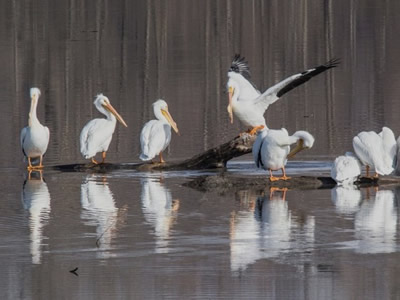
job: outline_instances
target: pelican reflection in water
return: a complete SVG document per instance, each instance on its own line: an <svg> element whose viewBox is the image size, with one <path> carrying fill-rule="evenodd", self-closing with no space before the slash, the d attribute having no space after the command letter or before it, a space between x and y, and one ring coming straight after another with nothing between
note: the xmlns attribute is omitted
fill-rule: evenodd
<svg viewBox="0 0 400 300"><path fill-rule="evenodd" d="M395 203L395 196L392 190L381 190L376 192L375 199L365 199L361 205L360 209L355 216L355 227L357 243L357 252L364 253L387 253L396 251L396 243L397 221L398 218Z"/></svg>
<svg viewBox="0 0 400 300"><path fill-rule="evenodd" d="M314 235L315 221L313 216L308 216L303 224L291 212L286 201L286 189L278 190L272 189L269 196L259 197L250 191L242 192L241 203L246 206L237 212L233 212L231 217L230 236L231 268L232 272L243 271L251 264L261 259L278 258L286 252L293 250L297 252L299 248L304 248L308 247L314 243ZM299 230L299 234L295 233Z"/></svg>
<svg viewBox="0 0 400 300"><path fill-rule="evenodd" d="M370 196L370 189L366 190L367 196L363 199L361 191L354 186L348 186L344 187L340 186L332 190L331 195L337 211L341 213L354 215L354 240L344 243L360 253L387 253L396 251L397 215L396 201L394 192L390 190L381 190L376 192L375 196Z"/></svg>
<svg viewBox="0 0 400 300"><path fill-rule="evenodd" d="M168 246L172 227L176 220L179 207L179 200L175 199L173 200L170 191L164 186L162 177L154 178L156 177L143 177L141 181L142 189L141 197L143 213L146 220L154 229L154 234L156 238L156 253L168 252Z"/></svg>
<svg viewBox="0 0 400 300"><path fill-rule="evenodd" d="M81 201L82 209L81 218L86 220L85 225L94 226L96 227L96 244L101 251L97 254L102 257L109 257L111 253L107 252L111 247L111 243L114 237L115 238L119 223L124 217L124 209L119 210L116 206L113 194L110 189L105 177L89 175L81 185Z"/></svg>
<svg viewBox="0 0 400 300"><path fill-rule="evenodd" d="M359 210L362 199L361 191L354 185L349 184L347 185L339 185L331 190L331 199L335 206L338 213L345 214L351 214L355 213Z"/></svg>
<svg viewBox="0 0 400 300"><path fill-rule="evenodd" d="M32 264L41 264L41 247L45 238L43 235L43 228L48 222L51 208L50 205L51 200L48 188L42 176L42 171L34 171L29 173L28 177L23 184L22 197L24 208L29 211L30 242L30 251L32 258Z"/></svg>

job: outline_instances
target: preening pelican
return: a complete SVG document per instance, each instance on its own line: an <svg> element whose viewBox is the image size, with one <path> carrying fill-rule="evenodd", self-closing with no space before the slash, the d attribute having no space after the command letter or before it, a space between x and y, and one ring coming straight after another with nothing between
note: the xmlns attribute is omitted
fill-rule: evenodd
<svg viewBox="0 0 400 300"><path fill-rule="evenodd" d="M254 134L258 130L267 127L265 121L264 114L270 104L274 103L282 96L296 87L306 82L315 76L331 68L335 67L339 64L339 60L335 59L328 61L327 63L291 76L266 90L264 93L261 93L250 80L250 73L248 64L243 56L242 58L238 53L234 58L228 73L228 81L227 86L229 93L229 104L227 108L230 118L231 123L233 123L233 112L238 117L243 124L251 128L250 134Z"/></svg>
<svg viewBox="0 0 400 300"><path fill-rule="evenodd" d="M286 180L291 178L287 177L285 171L285 166L287 162L287 159L292 157L301 150L311 148L314 142L314 137L309 133L305 131L297 131L291 137L285 128L278 130L273 130L265 129L259 132L252 149L253 157L257 167L261 167L270 172L270 181L274 181L282 179ZM284 177L275 177L272 175L272 171L278 170L281 169ZM296 143L298 144L290 152L290 145Z"/></svg>
<svg viewBox="0 0 400 300"><path fill-rule="evenodd" d="M106 153L110 145L115 128L117 119L123 126L127 127L126 123L110 103L109 99L101 93L95 98L94 104L98 111L99 111L107 117L106 119L94 119L87 123L83 128L80 135L80 150L85 159L91 159L92 163L97 164L99 163L93 158L98 152L102 152L102 163L104 163L106 157Z"/></svg>
<svg viewBox="0 0 400 300"><path fill-rule="evenodd" d="M338 185L350 185L354 183L358 178L361 173L361 164L357 157L351 152L346 152L345 156L340 156L336 158L332 166L331 171L331 177L336 181Z"/></svg>
<svg viewBox="0 0 400 300"><path fill-rule="evenodd" d="M43 168L42 160L48 146L50 135L48 127L43 126L39 121L37 117L37 107L39 98L41 94L39 88L31 88L30 91L31 101L31 105L28 122L28 126L23 128L21 132L20 138L22 150L24 155L28 160L28 170L37 169ZM31 159L39 157L40 161L38 166L32 166Z"/></svg>
<svg viewBox="0 0 400 300"><path fill-rule="evenodd" d="M157 120L152 120L146 123L143 128L140 136L141 148L142 152L139 158L144 161L152 160L155 156L159 155L160 160L161 164L165 162L162 156L162 152L167 148L170 142L171 138L171 126L178 135L179 133L177 126L169 112L167 103L164 100L160 99L153 103L153 108L154 114Z"/></svg>
<svg viewBox="0 0 400 300"><path fill-rule="evenodd" d="M379 175L387 175L393 172L395 165L397 146L395 138L392 130L384 126L379 134L373 131L365 132L361 132L353 138L353 147L355 152L362 164L366 166L366 171L368 177L369 175L369 168L375 168L375 178Z"/></svg>

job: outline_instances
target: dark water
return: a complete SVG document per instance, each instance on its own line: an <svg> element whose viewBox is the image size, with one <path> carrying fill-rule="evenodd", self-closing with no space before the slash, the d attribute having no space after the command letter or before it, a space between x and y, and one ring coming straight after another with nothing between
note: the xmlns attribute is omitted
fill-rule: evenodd
<svg viewBox="0 0 400 300"><path fill-rule="evenodd" d="M30 87L37 86L42 90L38 111L39 120L50 128L51 138L45 161L47 165L84 162L78 150L78 135L87 121L100 115L92 104L95 94L104 93L128 123L128 128L117 126L108 154L110 162L137 162L139 153L139 135L142 125L153 116L151 105L158 98L165 99L182 135L173 137L166 158L172 160L184 158L228 140L244 128L237 121L231 126L227 115L226 73L233 55L240 52L249 61L253 80L262 90L288 76L336 57L341 58L341 66L319 76L290 92L268 109L266 117L269 128L286 127L289 132L301 129L310 131L316 138L315 147L298 157L304 162L289 164L289 173L327 174L333 157L351 149L351 138L361 130L378 130L385 125L391 127L397 136L400 132L399 108L400 44L398 40L400 3L396 1L190 1L0 1L0 78L1 118L0 200L0 294L2 299L112 299L209 298L368 299L399 298L398 278L399 274L398 193L396 186L386 190L292 190L272 193L250 190L229 194L203 193L181 185L200 173L157 173L117 172L108 174L62 173L46 170L41 181L39 173L27 180L19 144L20 129L27 125ZM245 156L242 162L229 166L229 173L259 174ZM77 266L79 276L70 273Z"/></svg>

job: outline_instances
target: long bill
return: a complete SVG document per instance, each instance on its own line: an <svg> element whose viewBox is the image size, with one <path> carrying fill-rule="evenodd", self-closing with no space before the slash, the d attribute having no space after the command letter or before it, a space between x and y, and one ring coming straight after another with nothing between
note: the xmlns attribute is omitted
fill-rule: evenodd
<svg viewBox="0 0 400 300"><path fill-rule="evenodd" d="M296 145L290 152L287 156L287 159L294 157L297 153L305 149L304 145L303 147L303 143L304 143L302 139L300 139Z"/></svg>
<svg viewBox="0 0 400 300"><path fill-rule="evenodd" d="M178 130L176 122L174 121L168 110L169 109L161 109L161 112L167 120L168 122L177 134L179 135L179 130Z"/></svg>
<svg viewBox="0 0 400 300"><path fill-rule="evenodd" d="M227 109L229 114L231 125L233 122L233 114L232 101L234 89L233 87L229 87L229 103Z"/></svg>
<svg viewBox="0 0 400 300"><path fill-rule="evenodd" d="M128 127L124 120L123 119L119 114L113 107L111 104L103 104L103 108L104 106L109 112L113 114L120 123L126 127Z"/></svg>

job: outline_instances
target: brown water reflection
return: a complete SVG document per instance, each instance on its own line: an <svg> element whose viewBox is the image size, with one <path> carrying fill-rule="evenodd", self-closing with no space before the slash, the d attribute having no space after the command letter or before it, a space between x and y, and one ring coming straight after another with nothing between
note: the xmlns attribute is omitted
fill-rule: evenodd
<svg viewBox="0 0 400 300"><path fill-rule="evenodd" d="M52 165L84 161L78 151L78 134L88 120L99 115L92 104L95 95L103 91L127 122L128 128L117 128L108 155L111 162L138 162L140 127L153 116L151 104L159 97L167 100L182 134L173 138L166 157L172 160L186 157L227 140L243 129L237 121L230 126L227 112L226 73L233 55L238 52L248 58L254 82L263 89L294 73L338 57L342 60L340 67L319 76L292 91L269 108L265 116L270 128L286 127L290 133L300 128L311 132L316 138L315 146L301 157L305 160L318 160L311 163L291 162L287 169L292 172L328 173L329 163L322 161L351 149L351 138L362 129L379 130L384 124L400 134L399 108L400 44L398 40L400 1L287 1L238 1L234 0L214 1L63 1L0 1L0 95L1 99L0 188L0 262L3 268L0 277L0 299L114 299L205 298L376 299L400 297L397 279L399 275L398 189L374 190L336 190L286 191L285 200L281 192L243 190L236 194L203 193L181 186L199 173L155 173L117 172L109 174L63 173L45 170L42 181L36 173L30 180L24 173L19 142L20 129L27 124L30 87L37 86L43 90L38 112L40 121L51 129L51 139L45 163ZM250 176L256 172L251 164L243 164L230 169ZM69 273L78 266L78 276Z"/></svg>

